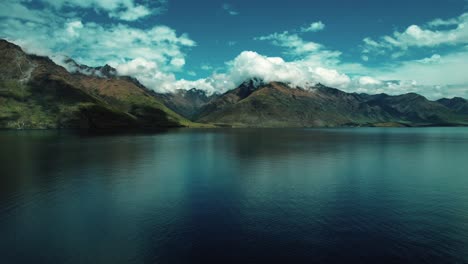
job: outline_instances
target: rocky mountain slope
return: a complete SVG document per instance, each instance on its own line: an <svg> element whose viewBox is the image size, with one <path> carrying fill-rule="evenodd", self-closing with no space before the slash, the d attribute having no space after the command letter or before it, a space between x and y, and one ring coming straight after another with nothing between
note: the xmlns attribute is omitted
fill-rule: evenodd
<svg viewBox="0 0 468 264"><path fill-rule="evenodd" d="M267 84L257 85L250 81L244 83L239 87L220 96L200 109L194 120L230 126L265 127L327 127L350 126L431 126L468 125L468 115L450 108L439 102L431 101L420 95L412 93L396 96L381 94L375 95L348 93L321 85L306 89L292 88L283 83L275 82Z"/></svg>
<svg viewBox="0 0 468 264"><path fill-rule="evenodd" d="M169 109L157 98L150 94L150 92L135 80L129 77L120 77L115 75L115 70L108 66L97 68L91 68L76 64L79 70L70 73L64 68L55 64L49 58L26 54L21 48L4 40L0 40L0 128L27 129L66 128L90 128L99 129L132 128L149 128L187 126L192 123ZM95 73L83 74L90 69L94 69Z"/></svg>
<svg viewBox="0 0 468 264"><path fill-rule="evenodd" d="M202 107L206 105L219 96L218 94L208 95L205 91L194 88L188 90L177 90L173 93L159 94L155 95L157 96L162 99L162 100L166 106L176 112L189 119L194 119Z"/></svg>
<svg viewBox="0 0 468 264"><path fill-rule="evenodd" d="M437 102L438 102L443 105L459 114L468 115L468 100L458 97L454 97L456 98L449 99L445 98L437 100Z"/></svg>
<svg viewBox="0 0 468 264"><path fill-rule="evenodd" d="M258 80L247 81L235 89L222 94L209 95L203 91L195 89L185 90L178 90L173 93L160 94L146 88L134 78L118 75L116 70L107 65L100 67L90 67L78 64L69 58L66 62L69 70L57 65L49 58L26 54L20 47L0 39L0 128L22 129L71 128L104 129L129 128L152 128L171 127L212 125L242 127L329 127L352 126L449 126L468 125L468 101L462 98L444 99L431 101L420 95L413 93L396 96L381 94L376 95L349 93L321 85L305 88L292 88L281 82L264 83Z"/></svg>

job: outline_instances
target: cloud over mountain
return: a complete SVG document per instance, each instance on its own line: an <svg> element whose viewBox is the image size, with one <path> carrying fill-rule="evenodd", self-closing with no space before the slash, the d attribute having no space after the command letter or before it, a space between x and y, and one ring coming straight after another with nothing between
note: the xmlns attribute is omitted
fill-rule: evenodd
<svg viewBox="0 0 468 264"><path fill-rule="evenodd" d="M419 23L408 24L389 32L382 31L357 38L358 44L345 49L341 43L328 40L337 35L337 23L321 16L309 16L301 21L308 21L313 17L315 22L308 24L290 20L283 21L291 27L270 27L261 19L247 27L228 28L227 23L241 24L247 19L238 13L243 3L236 3L236 8L230 3L213 5L210 23L192 25L184 22L182 26L164 25L172 17L167 15L170 1L124 0L41 0L35 1L5 0L0 3L0 36L20 45L32 53L51 56L56 62L68 67L64 58L69 57L89 66L111 65L121 74L134 76L151 89L162 92L173 91L178 88L189 89L195 87L212 92L222 92L233 88L249 78L257 78L288 83L292 86L305 86L320 83L350 91L374 93L379 92L394 93L417 92L432 98L447 96L466 96L468 92L468 78L464 72L468 58L468 13L452 17L436 18ZM210 33L214 28L229 33L228 39L218 39L218 35ZM177 21L192 18L200 18L196 11L188 15L175 17ZM223 43L222 48L195 53L217 43ZM193 29L202 27L205 31L198 34L192 34ZM242 15L259 11L243 9ZM249 40L239 41L244 36ZM319 34L311 34L319 31L324 31ZM327 24L317 19L322 18Z"/></svg>

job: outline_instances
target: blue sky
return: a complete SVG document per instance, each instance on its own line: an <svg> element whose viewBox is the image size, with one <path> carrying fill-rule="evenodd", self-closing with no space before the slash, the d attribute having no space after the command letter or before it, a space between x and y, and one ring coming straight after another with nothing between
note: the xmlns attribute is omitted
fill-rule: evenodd
<svg viewBox="0 0 468 264"><path fill-rule="evenodd" d="M408 92L418 92L430 98L461 96L468 98L468 0L387 1L381 0L273 1L153 0L3 0L0 4L0 36L21 45L29 52L52 57L58 63L69 68L63 61L64 56L69 56L81 63L93 66L109 64L117 68L119 73L136 77L151 89L164 92L195 87L212 92L221 92L233 88L246 79L255 77L271 81L283 81L295 86L310 86L318 82L352 92L358 92L398 94Z"/></svg>

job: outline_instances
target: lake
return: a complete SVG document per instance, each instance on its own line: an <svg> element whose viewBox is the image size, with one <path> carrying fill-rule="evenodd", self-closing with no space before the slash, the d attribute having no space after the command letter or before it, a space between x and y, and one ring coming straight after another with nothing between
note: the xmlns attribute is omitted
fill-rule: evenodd
<svg viewBox="0 0 468 264"><path fill-rule="evenodd" d="M468 128L356 128L352 129L181 129L150 134L90 135L59 131L0 131L0 263L291 263L468 263Z"/></svg>

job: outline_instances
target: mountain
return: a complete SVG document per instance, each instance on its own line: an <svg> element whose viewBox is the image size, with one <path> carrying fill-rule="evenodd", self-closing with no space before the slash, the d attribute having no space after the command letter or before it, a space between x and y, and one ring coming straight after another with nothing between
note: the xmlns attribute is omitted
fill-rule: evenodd
<svg viewBox="0 0 468 264"><path fill-rule="evenodd" d="M74 64L76 70L71 72L53 62L50 58L27 54L19 47L4 40L0 40L0 128L31 129L60 128L90 128L94 129L129 128L149 128L187 126L193 124L166 107L161 100L154 96L133 78L117 76L114 68L108 66L93 68L78 64L70 59L68 63Z"/></svg>
<svg viewBox="0 0 468 264"><path fill-rule="evenodd" d="M201 108L215 99L220 95L216 94L208 95L205 91L193 88L189 90L185 90L179 89L172 93L160 94L157 95L164 103L167 107L187 118L192 120L198 113Z"/></svg>
<svg viewBox="0 0 468 264"><path fill-rule="evenodd" d="M332 88L320 85L306 89L298 88L292 88L283 83L275 82L259 85L249 80L233 90L229 91L202 107L195 117L195 121L213 123L219 125L255 127L328 127L351 126L420 126L443 125L468 125L468 116L457 112L438 102L431 101L420 95L412 93L396 96L381 94L375 95L348 93Z"/></svg>
<svg viewBox="0 0 468 264"><path fill-rule="evenodd" d="M100 67L92 68L81 65L81 70L74 73L74 76L78 81L84 91L98 98L104 102L123 112L128 113L137 118L140 122L141 126L148 128L157 127L162 127L185 126L195 125L172 110L165 106L161 99L156 96L153 91L149 90L134 78L126 76L118 76L115 69L107 65ZM92 72L92 74L88 75L82 73L83 68L88 72Z"/></svg>
<svg viewBox="0 0 468 264"><path fill-rule="evenodd" d="M80 73L89 76L105 77L110 78L119 76L117 74L117 73L116 69L106 64L106 65L99 67L90 67L86 65L79 64L72 59L71 58L67 58L63 61L67 66L68 70L73 73Z"/></svg>
<svg viewBox="0 0 468 264"><path fill-rule="evenodd" d="M210 94L194 88L189 90L178 90L173 93L160 94L148 89L132 77L118 75L116 70L110 66L92 67L81 65L70 59L65 60L68 70L56 64L48 58L25 53L21 48L4 40L0 40L0 128L29 129L64 128L109 129L123 128L142 129L168 127L195 126L208 126L261 127L329 127L352 126L431 126L468 125L468 101L462 98L444 99L433 101L414 93L392 96L385 94L376 95L349 93L318 84L312 87L302 88L291 88L286 84L278 82L267 83L256 79L246 81L238 87L223 94Z"/></svg>
<svg viewBox="0 0 468 264"><path fill-rule="evenodd" d="M437 101L438 102L443 105L459 114L468 115L468 100L459 97L455 97L451 99L444 98Z"/></svg>

